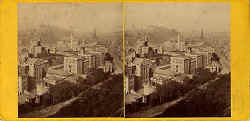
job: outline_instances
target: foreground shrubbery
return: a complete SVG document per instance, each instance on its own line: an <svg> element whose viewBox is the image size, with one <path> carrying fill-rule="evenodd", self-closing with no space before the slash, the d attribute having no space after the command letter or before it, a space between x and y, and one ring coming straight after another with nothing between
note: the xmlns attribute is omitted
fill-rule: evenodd
<svg viewBox="0 0 250 121"><path fill-rule="evenodd" d="M230 116L231 95L230 92L230 74L231 73L220 76L220 79L209 85L206 90L197 90L187 99L180 102L176 105L168 109L162 114L157 117L196 117L194 116L201 117L221 117Z"/></svg>
<svg viewBox="0 0 250 121"><path fill-rule="evenodd" d="M114 75L112 79L102 85L100 90L95 90L91 89L82 95L80 99L74 102L70 105L66 107L64 107L60 112L50 117L102 117L119 116L119 111L118 114L116 115L113 114L118 112L116 112L116 111L123 107L123 86L122 75Z"/></svg>

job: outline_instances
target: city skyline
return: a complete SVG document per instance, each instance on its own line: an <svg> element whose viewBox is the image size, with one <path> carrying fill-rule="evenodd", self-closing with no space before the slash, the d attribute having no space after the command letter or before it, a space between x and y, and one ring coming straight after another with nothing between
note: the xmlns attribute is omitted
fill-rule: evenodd
<svg viewBox="0 0 250 121"><path fill-rule="evenodd" d="M129 29L135 27L141 29L145 27L153 25L156 26L166 27L172 29L177 29L183 32L198 31L203 29L207 32L230 32L230 3L193 3L188 3L125 3L126 9L126 28Z"/></svg>
<svg viewBox="0 0 250 121"><path fill-rule="evenodd" d="M97 29L98 33L120 31L122 30L122 15L120 14L122 9L121 3L83 3L85 4L77 3L24 3L20 3L18 9L18 15L19 29L22 30L32 29L36 29L43 25L55 26L74 31L83 32L83 33L88 32L92 32Z"/></svg>

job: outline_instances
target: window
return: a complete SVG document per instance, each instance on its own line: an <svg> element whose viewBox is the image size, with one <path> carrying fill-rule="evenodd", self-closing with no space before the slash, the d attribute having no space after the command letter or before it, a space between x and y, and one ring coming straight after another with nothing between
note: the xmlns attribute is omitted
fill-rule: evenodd
<svg viewBox="0 0 250 121"><path fill-rule="evenodd" d="M176 65L176 72L178 72L178 65Z"/></svg>

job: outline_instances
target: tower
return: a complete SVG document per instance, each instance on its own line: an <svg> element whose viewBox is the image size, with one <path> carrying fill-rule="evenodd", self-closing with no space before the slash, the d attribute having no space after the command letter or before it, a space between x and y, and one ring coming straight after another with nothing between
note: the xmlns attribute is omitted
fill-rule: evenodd
<svg viewBox="0 0 250 121"><path fill-rule="evenodd" d="M70 46L72 50L73 48L73 33L71 33L70 36Z"/></svg>
<svg viewBox="0 0 250 121"><path fill-rule="evenodd" d="M181 50L181 32L178 32L177 39L177 46L178 50Z"/></svg>
<svg viewBox="0 0 250 121"><path fill-rule="evenodd" d="M204 33L202 28L201 30L201 34L200 39L203 40L204 38Z"/></svg>
<svg viewBox="0 0 250 121"><path fill-rule="evenodd" d="M93 39L96 40L97 40L97 36L96 27L93 32Z"/></svg>
<svg viewBox="0 0 250 121"><path fill-rule="evenodd" d="M148 36L146 34L144 37L144 46L148 46Z"/></svg>
<svg viewBox="0 0 250 121"><path fill-rule="evenodd" d="M82 56L86 55L85 54L85 47L83 45L81 48L80 46L80 51L79 55Z"/></svg>

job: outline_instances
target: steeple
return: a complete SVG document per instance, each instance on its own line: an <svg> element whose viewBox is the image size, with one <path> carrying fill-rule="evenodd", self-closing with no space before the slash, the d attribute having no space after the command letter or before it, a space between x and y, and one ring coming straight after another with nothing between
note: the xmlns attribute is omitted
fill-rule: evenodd
<svg viewBox="0 0 250 121"><path fill-rule="evenodd" d="M204 38L204 33L202 28L201 30L201 34L200 39L203 40Z"/></svg>
<svg viewBox="0 0 250 121"><path fill-rule="evenodd" d="M178 50L181 50L181 42L182 36L181 32L178 32L177 38L177 42Z"/></svg>
<svg viewBox="0 0 250 121"><path fill-rule="evenodd" d="M71 33L70 36L70 44L72 50L73 48L73 33Z"/></svg>
<svg viewBox="0 0 250 121"><path fill-rule="evenodd" d="M144 37L144 46L148 46L148 36L146 34Z"/></svg>
<svg viewBox="0 0 250 121"><path fill-rule="evenodd" d="M96 27L93 32L93 39L97 40L97 36Z"/></svg>

